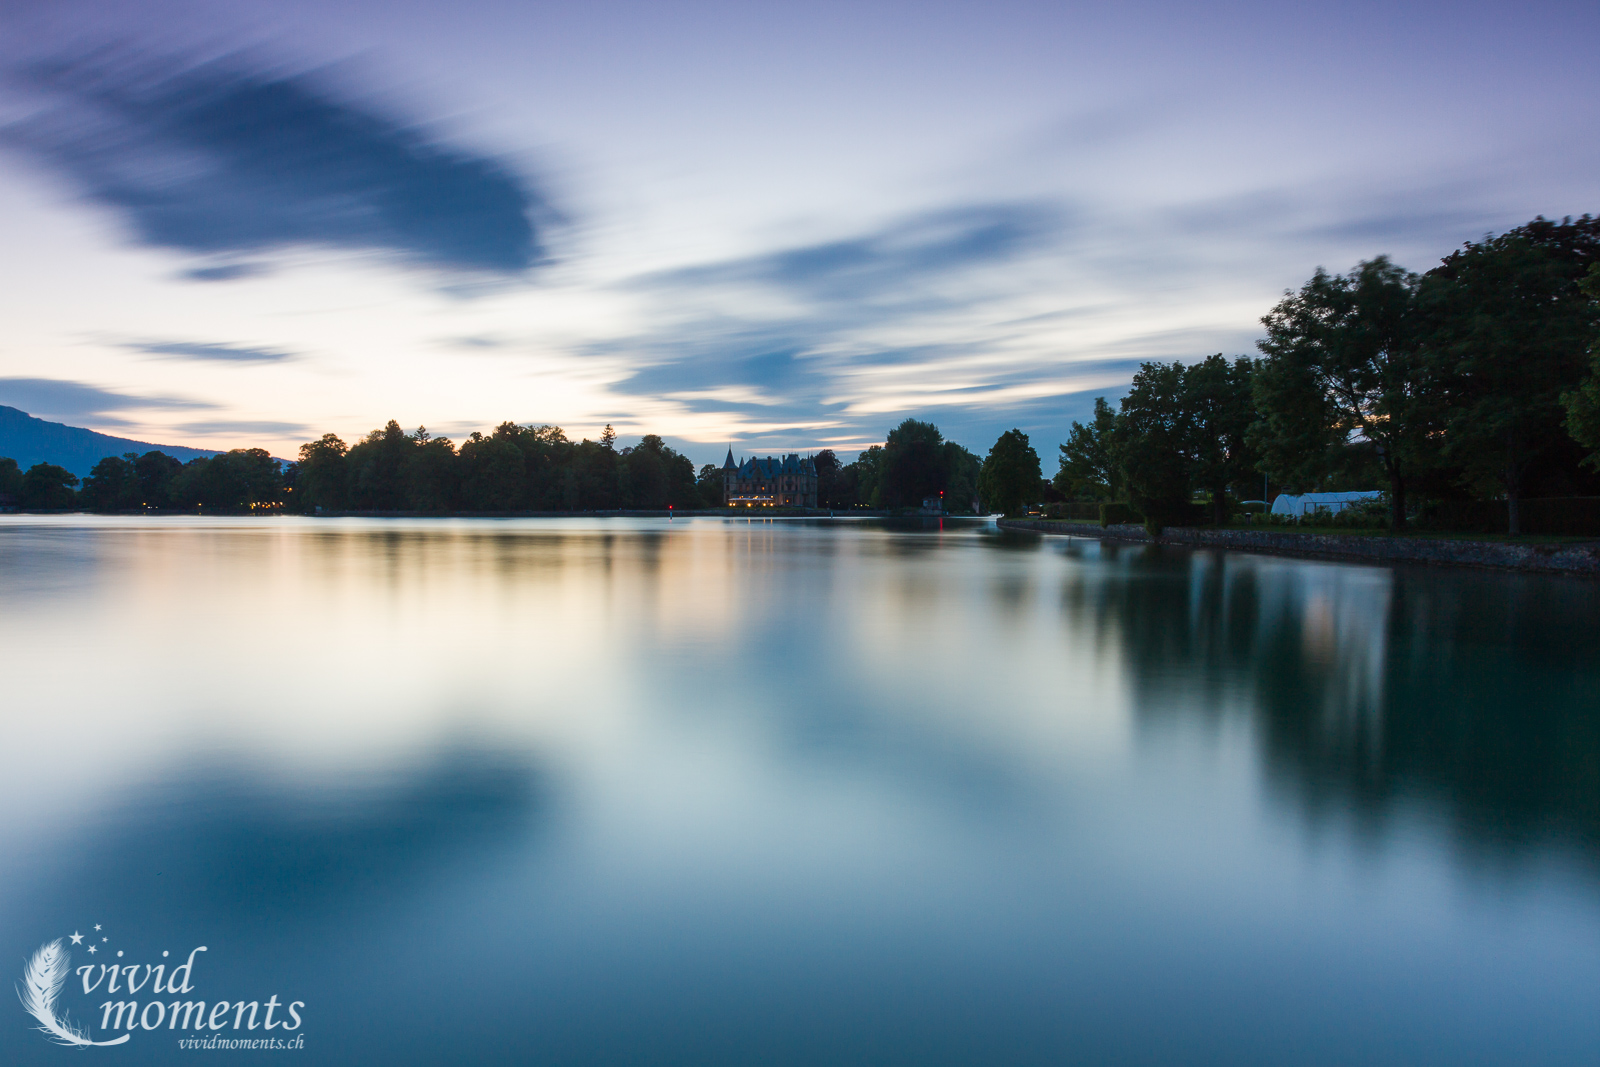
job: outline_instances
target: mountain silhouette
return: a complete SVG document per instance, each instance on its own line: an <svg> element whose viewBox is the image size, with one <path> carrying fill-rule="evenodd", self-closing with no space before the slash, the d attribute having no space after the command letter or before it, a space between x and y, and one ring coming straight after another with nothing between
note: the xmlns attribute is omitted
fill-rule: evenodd
<svg viewBox="0 0 1600 1067"><path fill-rule="evenodd" d="M216 455L218 451L145 442L111 436L87 429L39 419L16 408L0 405L0 457L14 458L23 470L39 462L54 463L81 477L88 474L98 461L108 456L118 456L129 452L144 453L155 449L187 463L191 459Z"/></svg>

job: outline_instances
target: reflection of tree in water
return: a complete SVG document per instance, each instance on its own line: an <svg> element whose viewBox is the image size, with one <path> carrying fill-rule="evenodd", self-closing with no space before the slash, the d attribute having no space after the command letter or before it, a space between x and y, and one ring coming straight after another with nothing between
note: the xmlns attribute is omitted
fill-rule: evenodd
<svg viewBox="0 0 1600 1067"><path fill-rule="evenodd" d="M1222 557L1153 547L1122 552L1109 567L1083 569L1066 591L1067 607L1106 641L1116 643L1129 667L1137 714L1146 725L1181 717L1218 718L1234 707L1247 710L1257 727L1272 779L1293 792L1311 814L1348 809L1373 826L1403 797L1440 801L1472 846L1505 856L1542 841L1573 845L1600 861L1600 592L1585 582L1542 577L1416 568L1388 570L1236 556Z"/></svg>

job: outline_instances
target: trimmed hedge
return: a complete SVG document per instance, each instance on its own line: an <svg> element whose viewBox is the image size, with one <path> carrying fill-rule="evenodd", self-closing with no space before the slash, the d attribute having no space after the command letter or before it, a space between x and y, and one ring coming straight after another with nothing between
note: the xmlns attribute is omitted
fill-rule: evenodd
<svg viewBox="0 0 1600 1067"><path fill-rule="evenodd" d="M1096 503L1072 502L1047 504L1045 508L1045 515L1049 518L1083 522L1099 522L1101 505Z"/></svg>
<svg viewBox="0 0 1600 1067"><path fill-rule="evenodd" d="M1135 524L1143 521L1143 517L1134 512L1129 504L1122 502L1098 504L1098 521L1102 527L1121 524Z"/></svg>

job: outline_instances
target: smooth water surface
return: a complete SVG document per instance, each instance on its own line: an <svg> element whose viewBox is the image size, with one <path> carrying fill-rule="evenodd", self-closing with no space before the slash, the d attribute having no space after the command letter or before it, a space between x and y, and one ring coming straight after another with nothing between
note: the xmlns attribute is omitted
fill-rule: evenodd
<svg viewBox="0 0 1600 1067"><path fill-rule="evenodd" d="M891 529L868 524L697 520L366 521L30 518L0 519L0 941L15 980L40 944L78 932L70 966L132 965L135 983L196 954L189 999L229 1003L211 1037L261 1038L235 1003L301 1003L291 1062L334 1064L1594 1064L1600 1056L1600 584L1443 569L1388 569L1004 534L983 523ZM120 1047L54 1048L18 1004L0 1010L0 1063L167 1062L193 1056L145 988L127 996L147 1014ZM107 993L72 974L57 1003L100 1041Z"/></svg>

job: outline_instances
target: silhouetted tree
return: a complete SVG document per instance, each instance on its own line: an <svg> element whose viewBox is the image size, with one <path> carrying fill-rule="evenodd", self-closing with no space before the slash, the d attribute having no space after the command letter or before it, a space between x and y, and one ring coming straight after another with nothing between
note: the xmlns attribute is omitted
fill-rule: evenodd
<svg viewBox="0 0 1600 1067"><path fill-rule="evenodd" d="M139 488L140 503L147 508L167 508L173 504L172 491L173 482L183 465L177 458L153 449L141 455L133 462Z"/></svg>
<svg viewBox="0 0 1600 1067"><path fill-rule="evenodd" d="M45 511L71 509L76 503L75 487L79 484L79 478L64 468L57 465L42 462L32 466L22 475L18 495L19 506L25 510Z"/></svg>
<svg viewBox="0 0 1600 1067"><path fill-rule="evenodd" d="M1600 319L1594 302L1580 286L1591 265L1600 260L1600 220L1587 216L1558 223L1541 218L1480 243L1469 243L1425 276L1419 300L1426 317L1425 343L1431 368L1439 382L1447 418L1445 440L1448 453L1462 465L1468 479L1497 484L1507 500L1510 533L1520 533L1520 505L1530 468L1565 439L1563 396L1577 390L1588 367L1588 351Z"/></svg>
<svg viewBox="0 0 1600 1067"><path fill-rule="evenodd" d="M86 510L100 512L115 512L136 509L141 503L140 487L135 463L139 457L136 453L128 453L120 457L105 457L94 466L79 491L79 504Z"/></svg>
<svg viewBox="0 0 1600 1067"><path fill-rule="evenodd" d="M944 508L952 513L968 513L980 509L978 486L981 476L982 460L970 451L952 441L946 441L943 446L946 477L943 492Z"/></svg>
<svg viewBox="0 0 1600 1067"><path fill-rule="evenodd" d="M1043 481L1039 459L1026 434L1019 429L1012 429L1002 434L991 449L982 466L978 487L984 503L990 508L1012 515L1020 513L1028 500L1036 498Z"/></svg>
<svg viewBox="0 0 1600 1067"><path fill-rule="evenodd" d="M1120 489L1121 478L1114 449L1116 422L1116 413L1102 396L1095 399L1095 414L1088 426L1075 421L1071 425L1067 442L1060 445L1059 469L1054 479L1055 488L1066 498L1076 500L1106 501L1115 500Z"/></svg>
<svg viewBox="0 0 1600 1067"><path fill-rule="evenodd" d="M1564 394L1563 401L1568 413L1567 428L1574 440L1591 451L1584 464L1600 471L1600 330L1590 344L1590 364L1588 374L1576 389ZM1596 308L1600 310L1600 262L1590 265L1581 287Z"/></svg>
<svg viewBox="0 0 1600 1067"><path fill-rule="evenodd" d="M918 506L927 497L937 496L945 487L947 473L943 438L936 425L908 418L889 433L884 448L879 488L884 507Z"/></svg>
<svg viewBox="0 0 1600 1067"><path fill-rule="evenodd" d="M329 432L316 441L300 445L294 483L295 509L311 514L319 508L330 511L344 510L346 503L346 488L348 479L347 446L339 437Z"/></svg>
<svg viewBox="0 0 1600 1067"><path fill-rule="evenodd" d="M1214 521L1218 526L1227 523L1226 493L1231 485L1256 471L1259 457L1247 438L1257 415L1252 400L1253 362L1243 357L1231 363L1219 353L1184 369L1184 402L1191 418L1190 452L1194 459L1193 483L1211 493Z"/></svg>
<svg viewBox="0 0 1600 1067"><path fill-rule="evenodd" d="M23 476L22 472L16 460L6 457L0 457L0 503L15 506L20 494Z"/></svg>
<svg viewBox="0 0 1600 1067"><path fill-rule="evenodd" d="M1130 504L1153 526L1173 525L1186 519L1192 493L1194 418L1188 406L1184 364L1176 361L1170 364L1144 363L1135 375L1128 393L1122 400L1115 446Z"/></svg>
<svg viewBox="0 0 1600 1067"><path fill-rule="evenodd" d="M1326 476L1341 447L1356 439L1376 445L1389 481L1392 527L1405 527L1407 480L1438 462L1436 427L1437 393L1419 355L1414 309L1418 278L1381 256L1359 264L1351 274L1330 276L1320 268L1298 293L1286 295L1263 320L1268 336L1258 346L1265 355L1254 377L1254 400L1260 420L1251 437L1268 471L1277 479L1313 487Z"/></svg>
<svg viewBox="0 0 1600 1067"><path fill-rule="evenodd" d="M873 445L861 452L851 466L854 475L857 502L868 507L877 508L885 506L881 486L885 449L881 446Z"/></svg>
<svg viewBox="0 0 1600 1067"><path fill-rule="evenodd" d="M697 489L702 507L713 508L724 506L725 482L722 468L715 464L707 463L700 468L697 479Z"/></svg>
<svg viewBox="0 0 1600 1067"><path fill-rule="evenodd" d="M360 442L350 449L347 458L348 480L348 495L351 507L362 510L403 510L407 505L405 470L409 459L418 442L406 434L395 420L391 420L380 430L373 430Z"/></svg>

